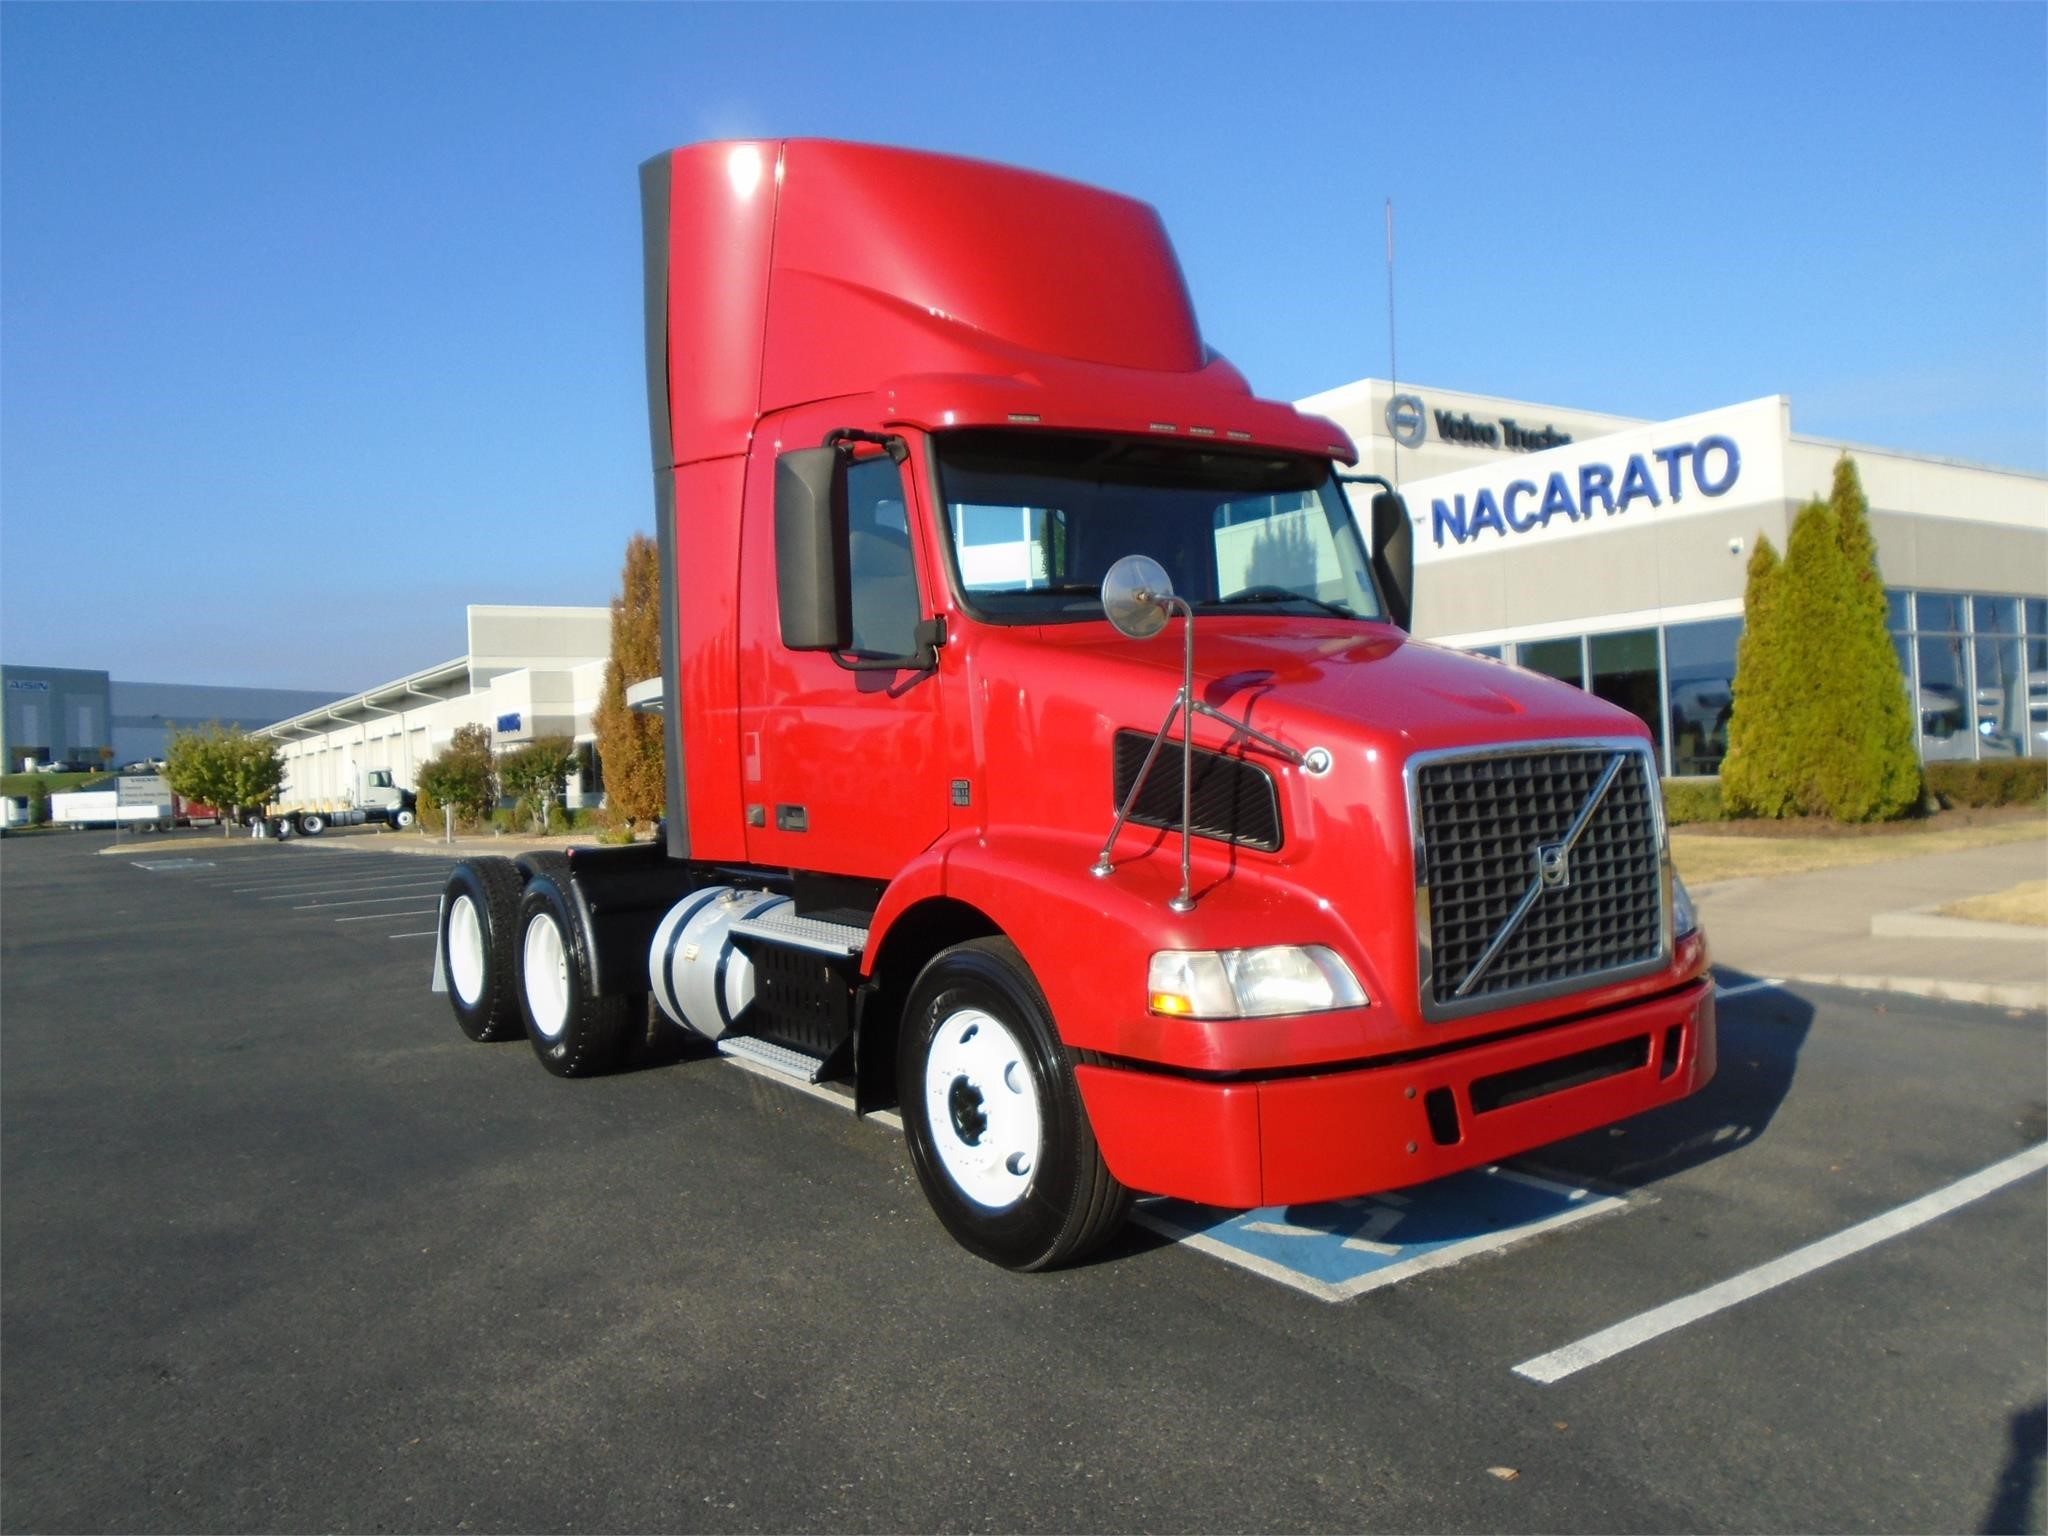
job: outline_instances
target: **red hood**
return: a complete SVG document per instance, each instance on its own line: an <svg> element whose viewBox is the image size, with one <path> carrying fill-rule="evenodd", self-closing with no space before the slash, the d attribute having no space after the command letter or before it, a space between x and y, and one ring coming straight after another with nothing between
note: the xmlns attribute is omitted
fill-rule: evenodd
<svg viewBox="0 0 2048 1536"><path fill-rule="evenodd" d="M1236 615L1203 617L1196 622L1196 696L1299 747L1349 742L1382 749L1398 761L1413 752L1453 746L1563 737L1628 735L1648 739L1637 717L1571 685L1484 658L1412 640L1390 627L1333 621ZM1073 680L1090 699L1123 698L1124 686L1137 681L1155 701L1123 724L1153 728L1178 684L1183 652L1178 626L1152 642L1134 642L1095 624L1033 631L1034 646L1083 665L1093 677Z"/></svg>

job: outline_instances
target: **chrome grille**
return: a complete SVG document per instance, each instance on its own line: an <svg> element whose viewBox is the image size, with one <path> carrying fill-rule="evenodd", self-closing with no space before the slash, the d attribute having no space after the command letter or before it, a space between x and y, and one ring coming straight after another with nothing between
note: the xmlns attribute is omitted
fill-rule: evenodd
<svg viewBox="0 0 2048 1536"><path fill-rule="evenodd" d="M1661 830L1657 790L1645 752L1636 743L1616 742L1420 760L1411 770L1411 793L1427 920L1423 964L1424 1008L1437 1018L1565 990L1589 978L1654 966L1663 956Z"/></svg>

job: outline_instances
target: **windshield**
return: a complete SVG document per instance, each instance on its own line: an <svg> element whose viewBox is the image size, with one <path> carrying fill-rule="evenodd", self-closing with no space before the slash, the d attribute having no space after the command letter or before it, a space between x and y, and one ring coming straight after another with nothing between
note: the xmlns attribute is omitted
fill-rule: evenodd
<svg viewBox="0 0 2048 1536"><path fill-rule="evenodd" d="M1133 553L1151 556L1169 572L1175 593L1201 608L1378 619L1383 616L1349 504L1325 460L1251 452L1223 452L1143 441L1003 431L965 431L935 438L941 495L963 598L976 615L1001 621L1058 622L1101 618L1100 581L1114 560Z"/></svg>

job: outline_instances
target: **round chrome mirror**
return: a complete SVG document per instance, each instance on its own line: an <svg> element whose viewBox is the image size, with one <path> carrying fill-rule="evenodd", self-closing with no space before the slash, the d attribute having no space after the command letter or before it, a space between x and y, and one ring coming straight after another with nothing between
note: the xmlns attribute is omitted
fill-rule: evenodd
<svg viewBox="0 0 2048 1536"><path fill-rule="evenodd" d="M1165 600L1174 596L1170 578L1159 562L1147 556L1135 554L1120 558L1108 569L1101 587L1101 600L1105 615L1120 633L1135 640L1156 637L1167 625L1171 613Z"/></svg>

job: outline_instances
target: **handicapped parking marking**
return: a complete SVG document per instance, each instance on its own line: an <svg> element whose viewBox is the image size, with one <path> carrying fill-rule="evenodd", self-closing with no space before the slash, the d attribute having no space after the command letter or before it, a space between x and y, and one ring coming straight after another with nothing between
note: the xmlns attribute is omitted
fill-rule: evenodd
<svg viewBox="0 0 2048 1536"><path fill-rule="evenodd" d="M1329 1302L1339 1301L1518 1242L1563 1225L1624 1206L1619 1197L1494 1164L1400 1191L1352 1199L1233 1212L1166 1198L1140 1202L1134 1219L1176 1241Z"/></svg>

